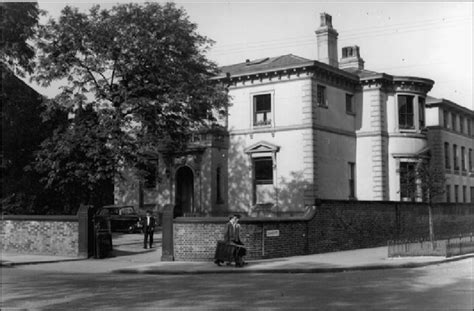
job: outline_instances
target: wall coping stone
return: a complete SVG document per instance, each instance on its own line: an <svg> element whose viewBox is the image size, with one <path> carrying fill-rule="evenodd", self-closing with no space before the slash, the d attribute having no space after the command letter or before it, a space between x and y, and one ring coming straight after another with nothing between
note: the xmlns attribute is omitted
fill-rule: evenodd
<svg viewBox="0 0 474 311"><path fill-rule="evenodd" d="M415 205L422 206L426 206L429 204L426 202L422 202L400 201L387 201L381 200L377 201L353 200L341 200L317 199L315 202L315 206L320 206L323 204L356 204L379 205L394 205L392 206L398 205L398 206L402 205L406 205L415 206ZM432 207L445 206L453 206L451 207L460 206L471 206L474 210L474 205L471 203L465 203L459 202L455 203L447 202L441 202L439 203L432 203Z"/></svg>
<svg viewBox="0 0 474 311"><path fill-rule="evenodd" d="M373 201L351 200L333 200L319 199L321 200L316 200L314 206L307 211L305 215L301 216L266 217L262 216L257 217L243 216L239 221L239 223L244 224L266 222L293 222L308 221L313 218L318 208L326 208L332 205L340 204L349 205L353 204L360 205L360 204L367 205L375 205L382 208L390 209L396 206L402 206L406 205L413 206L427 207L429 203L423 202L386 201ZM217 223L225 223L228 221L228 217L224 216L213 217L212 215L207 217L178 217L173 220L173 223L179 224L180 223L204 223L208 224ZM434 203L431 205L435 208L442 207L453 207L464 206L471 207L469 212L474 213L474 206L470 203ZM229 212L229 216L235 213L239 214L239 212Z"/></svg>
<svg viewBox="0 0 474 311"><path fill-rule="evenodd" d="M78 222L78 217L75 215L2 215L1 221L15 220L20 221L63 221Z"/></svg>
<svg viewBox="0 0 474 311"><path fill-rule="evenodd" d="M296 222L307 221L313 218L316 212L316 208L312 208L303 216L299 216L291 217L287 216L281 217L242 217L239 221L240 224L258 223L267 222ZM173 222L176 224L183 223L204 223L208 224L213 223L217 223L221 224L227 222L229 218L227 217L176 217Z"/></svg>

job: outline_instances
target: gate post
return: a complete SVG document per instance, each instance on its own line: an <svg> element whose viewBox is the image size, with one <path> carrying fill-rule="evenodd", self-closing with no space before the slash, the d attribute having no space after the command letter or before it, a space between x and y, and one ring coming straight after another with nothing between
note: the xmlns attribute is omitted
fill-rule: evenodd
<svg viewBox="0 0 474 311"><path fill-rule="evenodd" d="M90 206L86 205L81 205L79 209L77 214L78 220L78 253L79 257L83 257L88 258L90 254L89 250L91 248L89 244L91 239L89 235L90 233L91 220L90 213Z"/></svg>
<svg viewBox="0 0 474 311"><path fill-rule="evenodd" d="M173 229L173 220L174 206L170 204L164 206L162 220L162 254L161 261L174 261L174 252Z"/></svg>

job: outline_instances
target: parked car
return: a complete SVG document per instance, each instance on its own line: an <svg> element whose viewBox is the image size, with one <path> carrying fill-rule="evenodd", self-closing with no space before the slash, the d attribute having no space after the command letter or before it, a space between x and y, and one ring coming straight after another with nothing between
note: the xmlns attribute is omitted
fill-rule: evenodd
<svg viewBox="0 0 474 311"><path fill-rule="evenodd" d="M140 217L135 210L133 206L104 206L97 211L97 215L110 219L111 231L116 232L129 232L127 233L141 232L142 228L141 218Z"/></svg>

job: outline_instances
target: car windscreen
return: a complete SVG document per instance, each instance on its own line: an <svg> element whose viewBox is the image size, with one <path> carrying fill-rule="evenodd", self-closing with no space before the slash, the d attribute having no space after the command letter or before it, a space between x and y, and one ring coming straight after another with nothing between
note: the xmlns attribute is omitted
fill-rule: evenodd
<svg viewBox="0 0 474 311"><path fill-rule="evenodd" d="M120 215L130 215L135 214L135 212L133 208L129 207L127 208L121 208L120 211Z"/></svg>

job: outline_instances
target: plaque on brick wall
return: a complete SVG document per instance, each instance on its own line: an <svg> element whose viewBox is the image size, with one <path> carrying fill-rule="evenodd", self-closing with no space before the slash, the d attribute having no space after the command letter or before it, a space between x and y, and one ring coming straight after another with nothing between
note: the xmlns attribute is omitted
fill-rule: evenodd
<svg viewBox="0 0 474 311"><path fill-rule="evenodd" d="M266 232L266 236L269 237L276 237L280 236L280 231L278 230L267 230Z"/></svg>

